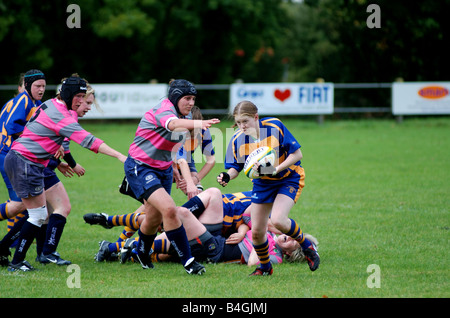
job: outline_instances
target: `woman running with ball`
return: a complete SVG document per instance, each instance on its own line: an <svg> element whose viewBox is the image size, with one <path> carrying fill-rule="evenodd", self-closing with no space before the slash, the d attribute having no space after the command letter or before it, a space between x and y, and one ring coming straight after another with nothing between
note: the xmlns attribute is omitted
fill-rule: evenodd
<svg viewBox="0 0 450 318"><path fill-rule="evenodd" d="M268 252L269 243L266 234L269 217L276 228L283 233L299 242L303 250L311 270L314 271L318 268L320 261L315 245L305 237L297 222L287 216L297 201L304 185L304 170L301 166L302 153L298 142L279 119L272 117L259 119L257 107L251 101L242 101L235 106L233 116L238 129L234 134L228 146L225 161L226 172L219 173L217 180L222 186L226 186L230 180L235 179L243 168L246 159L253 150L263 146L268 146L274 149L277 155L277 159L274 165L268 165L264 166L257 163L253 167L261 177L253 180L252 206L251 213L253 246L261 263L251 275L271 275L273 271Z"/></svg>

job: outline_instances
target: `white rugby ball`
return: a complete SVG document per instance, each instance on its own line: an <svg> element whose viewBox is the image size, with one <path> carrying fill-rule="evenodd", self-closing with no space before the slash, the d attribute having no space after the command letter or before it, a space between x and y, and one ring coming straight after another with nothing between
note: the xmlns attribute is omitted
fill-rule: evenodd
<svg viewBox="0 0 450 318"><path fill-rule="evenodd" d="M253 167L257 161L264 167L269 161L271 165L275 165L276 156L275 152L271 147L267 146L263 146L256 149L248 156L244 165L244 172L247 177L251 179L256 179L260 178L259 174L253 168Z"/></svg>

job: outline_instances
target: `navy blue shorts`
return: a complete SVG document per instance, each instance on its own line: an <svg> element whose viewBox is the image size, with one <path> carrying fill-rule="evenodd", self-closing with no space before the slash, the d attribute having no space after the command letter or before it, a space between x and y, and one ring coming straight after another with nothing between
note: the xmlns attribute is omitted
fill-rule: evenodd
<svg viewBox="0 0 450 318"><path fill-rule="evenodd" d="M272 203L275 201L275 197L279 194L283 194L291 198L296 203L301 193L304 186L304 177L305 177L303 169L299 169L300 174L294 173L283 179L277 180L273 180L255 179L253 182L252 199L252 203L262 204L263 203Z"/></svg>
<svg viewBox="0 0 450 318"><path fill-rule="evenodd" d="M26 198L40 195L43 191L48 189L61 181L59 179L54 171L41 165L31 163L19 155L14 151L9 151L5 158L4 164L4 168L12 184L14 191L19 198Z"/></svg>
<svg viewBox="0 0 450 318"><path fill-rule="evenodd" d="M4 163L4 168L18 197L25 198L36 196L40 194L44 191L44 166L33 164L18 155L15 151L12 150L7 153Z"/></svg>
<svg viewBox="0 0 450 318"><path fill-rule="evenodd" d="M43 169L44 181L44 189L47 190L49 189L56 184L60 182L60 180L54 170L47 167Z"/></svg>
<svg viewBox="0 0 450 318"><path fill-rule="evenodd" d="M167 170L156 169L144 164L136 162L132 157L128 157L124 164L125 175L128 181L130 187L137 199L143 199L147 200L150 195L159 188L164 188L169 195L171 193L173 177L173 169L171 165Z"/></svg>
<svg viewBox="0 0 450 318"><path fill-rule="evenodd" d="M4 161L7 154L8 153L1 152L0 155L0 171L4 180L6 186L8 191L9 197L10 200L13 201L20 202L21 200L13 189L13 187L6 172L4 168Z"/></svg>

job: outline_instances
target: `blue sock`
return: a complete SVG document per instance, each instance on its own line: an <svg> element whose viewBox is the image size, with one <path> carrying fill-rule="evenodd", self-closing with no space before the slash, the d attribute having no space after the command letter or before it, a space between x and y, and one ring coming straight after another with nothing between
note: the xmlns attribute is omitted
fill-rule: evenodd
<svg viewBox="0 0 450 318"><path fill-rule="evenodd" d="M201 199L196 196L192 198L189 201L181 206L186 208L196 216L197 219L204 211L205 209L205 207Z"/></svg>
<svg viewBox="0 0 450 318"><path fill-rule="evenodd" d="M46 236L48 225L49 224L42 224L42 225L36 237L36 251L38 256L40 256L42 253L44 247Z"/></svg>
<svg viewBox="0 0 450 318"><path fill-rule="evenodd" d="M6 212L6 207L8 202L6 202L1 204L0 205L0 220L4 220L8 219L7 210Z"/></svg>
<svg viewBox="0 0 450 318"><path fill-rule="evenodd" d="M11 229L7 233L1 241L0 244L0 249L3 249L13 247L14 240L15 241L16 241L20 234L22 228L28 218L28 214L26 211L26 215L18 220Z"/></svg>
<svg viewBox="0 0 450 318"><path fill-rule="evenodd" d="M260 268L264 271L269 271L272 266L270 261L269 246L269 242L267 238L266 240L263 244L257 245L252 244L258 256L260 263Z"/></svg>
<svg viewBox="0 0 450 318"><path fill-rule="evenodd" d="M48 227L46 233L46 237L42 253L46 255L50 254L56 251L58 245L64 229L66 222L66 217L59 214L52 214L49 219Z"/></svg>
<svg viewBox="0 0 450 318"><path fill-rule="evenodd" d="M11 262L13 264L17 264L25 259L26 254L29 248L37 234L40 229L40 227L33 224L29 222L25 222L21 229L15 253Z"/></svg>
<svg viewBox="0 0 450 318"><path fill-rule="evenodd" d="M291 219L290 218L291 223L291 227L289 231L285 234L293 238L298 241L304 251L306 249L311 245L311 243L304 235L298 224L295 220Z"/></svg>
<svg viewBox="0 0 450 318"><path fill-rule="evenodd" d="M172 246L174 247L178 254L181 260L181 262L184 266L188 260L192 258L191 252L186 233L183 225L182 224L179 228L165 232Z"/></svg>
<svg viewBox="0 0 450 318"><path fill-rule="evenodd" d="M137 252L141 255L148 256L149 254L155 238L157 233L153 234L147 235L141 232L140 228L138 232L139 236L139 240L137 246Z"/></svg>

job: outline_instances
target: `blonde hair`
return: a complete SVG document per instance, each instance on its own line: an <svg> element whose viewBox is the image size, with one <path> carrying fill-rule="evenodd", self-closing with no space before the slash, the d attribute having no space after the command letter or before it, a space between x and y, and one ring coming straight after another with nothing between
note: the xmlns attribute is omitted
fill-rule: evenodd
<svg viewBox="0 0 450 318"><path fill-rule="evenodd" d="M306 260L305 255L302 248L300 247L299 247L289 255L285 255L285 260L290 263L300 263L305 261ZM309 240L316 245L316 249L319 244L318 239L313 236L309 234L305 234L305 238Z"/></svg>
<svg viewBox="0 0 450 318"><path fill-rule="evenodd" d="M237 116L246 116L253 117L258 113L258 109L256 105L250 101L245 100L240 102L235 106L233 111L232 114L233 119ZM231 127L236 127L236 123Z"/></svg>
<svg viewBox="0 0 450 318"><path fill-rule="evenodd" d="M93 87L85 80L87 85L87 89L85 97L86 100L88 96L92 94L94 97L94 102L93 102L96 109L101 113L103 113L103 111L98 103L98 102L95 95L95 91Z"/></svg>
<svg viewBox="0 0 450 318"><path fill-rule="evenodd" d="M238 115L245 116L253 116L257 114L258 113L258 109L254 103L245 100L238 103L235 107L232 114L233 116L234 117Z"/></svg>

